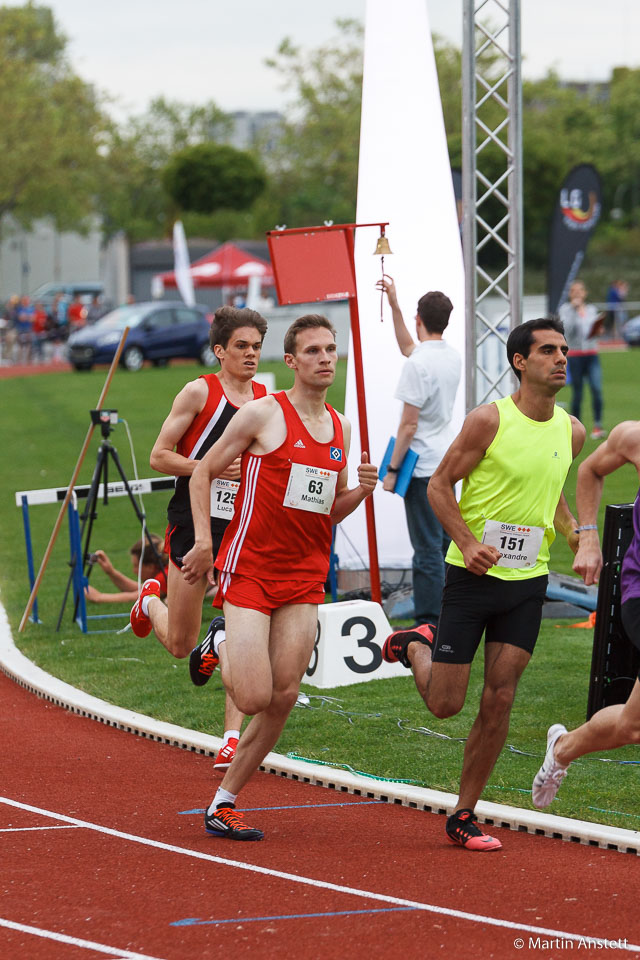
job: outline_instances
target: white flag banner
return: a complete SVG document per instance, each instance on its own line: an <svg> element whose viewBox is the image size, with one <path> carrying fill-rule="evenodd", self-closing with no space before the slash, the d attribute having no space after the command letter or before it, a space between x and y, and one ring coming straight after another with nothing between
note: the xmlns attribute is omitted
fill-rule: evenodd
<svg viewBox="0 0 640 960"><path fill-rule="evenodd" d="M461 354L464 365L465 317L463 256L436 69L425 0L404 0L390 5L386 0L368 0L366 14L363 91L356 223L389 222L386 232L393 255L386 255L383 268L395 280L404 319L415 340L416 301L429 290L442 290L455 305L445 337ZM373 255L378 233L371 229L356 230L356 269L371 461L379 465L390 437L396 435L402 405L393 397L404 359L396 343L390 311L385 296L383 324L380 320L380 293L374 287L381 274L380 258ZM412 555L401 496L385 492L379 484L374 499L380 567L410 568ZM335 548L342 568L361 569L368 564L365 512L362 508L339 525ZM352 343L347 376L346 413L353 426L349 472L353 484L361 457ZM453 416L458 430L464 417L464 366Z"/></svg>
<svg viewBox="0 0 640 960"><path fill-rule="evenodd" d="M178 289L186 305L191 306L196 304L192 277L190 271L190 262L184 229L181 221L175 221L173 231L174 263L174 272Z"/></svg>

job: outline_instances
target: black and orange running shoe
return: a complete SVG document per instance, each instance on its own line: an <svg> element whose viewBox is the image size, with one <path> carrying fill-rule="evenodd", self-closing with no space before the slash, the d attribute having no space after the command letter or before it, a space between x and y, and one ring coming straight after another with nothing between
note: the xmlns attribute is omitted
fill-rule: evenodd
<svg viewBox="0 0 640 960"><path fill-rule="evenodd" d="M205 830L210 834L242 841L255 841L264 839L264 833L256 828L247 826L243 821L243 814L236 811L232 803L220 803L212 815L205 811Z"/></svg>
<svg viewBox="0 0 640 960"><path fill-rule="evenodd" d="M382 652L383 659L387 662L399 662L410 670L411 664L407 656L408 645L412 642L417 642L432 647L436 628L433 624L424 624L413 628L394 631L386 640Z"/></svg>
<svg viewBox="0 0 640 960"><path fill-rule="evenodd" d="M469 809L460 809L449 816L446 822L446 830L449 841L472 851L487 852L501 849L502 845L500 841L482 832L476 824L476 817L473 811Z"/></svg>
<svg viewBox="0 0 640 960"><path fill-rule="evenodd" d="M189 660L189 666L191 681L197 686L201 686L207 683L219 662L219 658L214 651L214 638L217 631L224 628L225 622L223 617L219 616L213 619L203 640L192 650Z"/></svg>

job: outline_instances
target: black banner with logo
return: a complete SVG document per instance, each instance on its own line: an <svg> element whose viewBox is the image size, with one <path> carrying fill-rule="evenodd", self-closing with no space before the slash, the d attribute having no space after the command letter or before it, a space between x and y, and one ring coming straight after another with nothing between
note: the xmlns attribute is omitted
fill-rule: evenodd
<svg viewBox="0 0 640 960"><path fill-rule="evenodd" d="M551 225L548 274L548 312L553 315L568 298L569 287L579 273L590 237L601 215L601 180L596 168L589 164L582 164L573 168L564 180L556 202Z"/></svg>

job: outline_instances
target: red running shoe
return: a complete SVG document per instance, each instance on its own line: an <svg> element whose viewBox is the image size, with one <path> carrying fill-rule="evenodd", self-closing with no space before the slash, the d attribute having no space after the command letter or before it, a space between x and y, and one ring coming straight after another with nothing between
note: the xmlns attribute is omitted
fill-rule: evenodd
<svg viewBox="0 0 640 960"><path fill-rule="evenodd" d="M410 642L417 642L427 645L432 649L436 627L432 624L424 624L417 627L395 631L387 638L382 650L383 659L387 662L399 662L410 670L411 666L407 656L407 649Z"/></svg>
<svg viewBox="0 0 640 960"><path fill-rule="evenodd" d="M238 738L230 737L228 742L221 748L214 762L214 770L226 770L230 765L235 755L236 749L239 741Z"/></svg>
<svg viewBox="0 0 640 960"><path fill-rule="evenodd" d="M449 841L472 851L485 852L502 849L502 845L500 841L482 832L476 824L476 817L473 811L469 809L462 809L454 812L446 821L446 830Z"/></svg>
<svg viewBox="0 0 640 960"><path fill-rule="evenodd" d="M147 596L152 595L160 597L161 587L160 582L155 579L148 579L143 584L138 598L131 610L130 617L130 622L134 633L137 637L142 638L148 636L152 629L151 619L142 612L142 600Z"/></svg>

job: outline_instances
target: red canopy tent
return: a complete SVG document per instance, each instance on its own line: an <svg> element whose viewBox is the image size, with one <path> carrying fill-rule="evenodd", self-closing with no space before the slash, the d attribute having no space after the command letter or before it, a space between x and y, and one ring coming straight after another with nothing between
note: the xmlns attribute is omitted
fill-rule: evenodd
<svg viewBox="0 0 640 960"><path fill-rule="evenodd" d="M275 281L271 265L268 261L251 255L232 243L228 242L223 244L214 251L191 264L189 271L192 278L194 288L201 287L225 287L246 288L252 276L260 277L262 287L272 286ZM174 270L154 276L154 282L160 282L166 287L177 287Z"/></svg>

